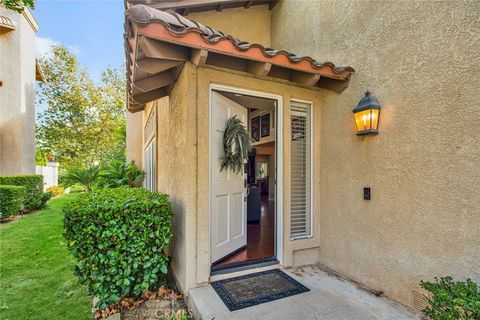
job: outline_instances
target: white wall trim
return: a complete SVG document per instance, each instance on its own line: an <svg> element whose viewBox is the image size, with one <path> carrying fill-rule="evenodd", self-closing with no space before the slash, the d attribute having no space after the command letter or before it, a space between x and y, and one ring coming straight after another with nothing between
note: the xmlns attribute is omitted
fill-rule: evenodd
<svg viewBox="0 0 480 320"><path fill-rule="evenodd" d="M23 17L24 17L31 27L34 32L38 32L39 26L35 18L32 13L28 7L24 7L24 9L22 12Z"/></svg>
<svg viewBox="0 0 480 320"><path fill-rule="evenodd" d="M209 141L211 141L212 133L212 108L211 104L212 100L212 92L215 90L248 95L275 100L277 101L276 113L275 117L276 147L277 177L276 186L276 195L275 208L276 214L275 237L275 252L277 260L282 264L283 258L284 239L283 234L283 121L283 97L279 95L257 91L217 84L210 84L209 91ZM211 165L211 146L209 142L209 195L211 194L212 187L211 174L212 170ZM211 202L209 197L209 228L208 232L209 250L211 250L211 232L210 228L211 214ZM209 256L210 263L209 268L211 265L211 252L209 252Z"/></svg>

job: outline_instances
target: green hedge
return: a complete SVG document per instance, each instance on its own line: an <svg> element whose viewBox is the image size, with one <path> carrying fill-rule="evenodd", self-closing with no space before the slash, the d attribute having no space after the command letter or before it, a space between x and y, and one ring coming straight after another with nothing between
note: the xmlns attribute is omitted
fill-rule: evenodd
<svg viewBox="0 0 480 320"><path fill-rule="evenodd" d="M44 204L43 185L43 175L18 175L16 176L4 176L0 177L0 185L10 185L23 186L26 188L26 192L24 206L25 210L33 210L41 208Z"/></svg>
<svg viewBox="0 0 480 320"><path fill-rule="evenodd" d="M437 320L476 320L480 319L480 285L470 279L463 281L454 281L452 277L434 278L434 282L421 281L420 286L429 292L428 299L429 306L423 310L426 319Z"/></svg>
<svg viewBox="0 0 480 320"><path fill-rule="evenodd" d="M16 214L22 209L25 198L26 188L22 186L4 185L0 185L0 218L8 217Z"/></svg>
<svg viewBox="0 0 480 320"><path fill-rule="evenodd" d="M168 258L164 252L166 247L172 239L171 224L173 213L167 195L150 192L142 188L116 188L112 189L98 189L91 192L82 194L65 208L64 233L70 251L77 260L76 273L82 283L88 286L89 293L99 298L98 306L102 311L109 305L116 304L124 297L140 297L147 289L157 290L159 286L165 283L165 275L168 270Z"/></svg>

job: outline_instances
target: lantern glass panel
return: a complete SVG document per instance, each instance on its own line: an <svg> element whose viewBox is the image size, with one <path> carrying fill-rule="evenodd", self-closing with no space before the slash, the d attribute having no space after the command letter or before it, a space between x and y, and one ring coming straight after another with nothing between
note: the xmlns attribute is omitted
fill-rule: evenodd
<svg viewBox="0 0 480 320"><path fill-rule="evenodd" d="M378 130L378 126L379 116L380 110L376 109L371 109L371 129L374 130Z"/></svg>
<svg viewBox="0 0 480 320"><path fill-rule="evenodd" d="M371 128L371 108L366 110L354 113L355 120L357 128L357 132L361 132L363 131L370 130ZM375 121L378 122L378 113Z"/></svg>

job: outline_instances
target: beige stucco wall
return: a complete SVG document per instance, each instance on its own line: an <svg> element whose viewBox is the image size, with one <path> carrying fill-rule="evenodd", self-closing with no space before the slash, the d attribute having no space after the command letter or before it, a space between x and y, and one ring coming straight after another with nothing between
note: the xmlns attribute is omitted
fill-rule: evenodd
<svg viewBox="0 0 480 320"><path fill-rule="evenodd" d="M287 266L319 262L318 257L320 223L320 197L314 197L314 217L313 236L307 240L289 241L289 147L289 101L294 98L313 102L314 134L314 146L313 159L315 182L313 187L316 194L320 193L320 157L321 91L302 88L276 82L262 80L237 72L199 68L187 62L170 96L148 104L143 114L144 124L152 108L156 108L158 117L157 135L158 191L169 194L175 211L174 226L174 241L171 249L173 270L180 288L185 292L194 287L207 283L210 276L210 251L209 188L209 88L212 83L278 95L283 98L284 143L283 162L283 221L284 239L282 253L283 259L282 264Z"/></svg>
<svg viewBox="0 0 480 320"><path fill-rule="evenodd" d="M17 28L11 31L0 29L0 81L4 82L0 89L0 175L29 174L35 173L35 33L38 27L28 11L24 14L20 14L0 6L0 15L10 18Z"/></svg>
<svg viewBox="0 0 480 320"><path fill-rule="evenodd" d="M321 180L320 262L407 305L412 305L412 290L417 289L419 280L448 275L461 279L471 277L480 283L480 124L480 76L480 2L476 1L304 1L282 0L274 10L272 16L272 46L352 66L357 70L349 87L342 95L324 91L321 118ZM379 135L363 138L355 136L352 110L366 89L370 89L378 98L383 107ZM372 187L372 201L361 200L363 186ZM299 17L309 24L297 23Z"/></svg>
<svg viewBox="0 0 480 320"><path fill-rule="evenodd" d="M157 161L158 179L157 188L158 192L169 194L175 214L174 219L174 240L170 250L172 257L172 268L180 288L188 288L194 286L195 280L192 268L195 264L195 245L197 205L197 135L196 86L193 74L195 70L185 67L177 80L176 84L169 97L165 97L147 105L144 115L144 122L147 120L152 108L156 108L157 114Z"/></svg>
<svg viewBox="0 0 480 320"><path fill-rule="evenodd" d="M190 13L187 17L194 20L223 32L241 40L255 43L259 43L265 46L270 46L271 18L271 11L268 10L268 5L261 5L248 8L235 8L222 10L221 12L213 11Z"/></svg>
<svg viewBox="0 0 480 320"><path fill-rule="evenodd" d="M308 239L293 241L289 240L290 197L289 199L290 164L289 149L290 151L289 104L291 99L307 100L313 103L314 139L313 161L315 182L313 188L315 193L320 192L320 127L321 119L320 112L321 104L320 100L321 96L320 91L306 89L281 83L263 80L235 72L214 69L198 68L197 73L198 86L197 91L198 137L198 145L203 147L198 149L198 175L197 179L198 185L198 207L196 227L196 255L197 259L195 269L196 286L208 282L210 271L210 247L209 236L210 232L209 209L209 197L208 193L209 187L209 155L207 146L209 145L209 88L211 84L216 84L278 95L283 99L283 133L283 153L282 157L283 165L282 173L283 177L283 227L282 264L288 266L299 264L318 263L318 256L313 255L305 256L304 251L313 248L319 248L319 233L320 197L315 197L313 201L314 212L313 225L313 236Z"/></svg>
<svg viewBox="0 0 480 320"><path fill-rule="evenodd" d="M134 161L137 166L142 167L143 155L143 140L144 120L143 118L145 111L137 112L136 113L126 112L126 158L128 162Z"/></svg>

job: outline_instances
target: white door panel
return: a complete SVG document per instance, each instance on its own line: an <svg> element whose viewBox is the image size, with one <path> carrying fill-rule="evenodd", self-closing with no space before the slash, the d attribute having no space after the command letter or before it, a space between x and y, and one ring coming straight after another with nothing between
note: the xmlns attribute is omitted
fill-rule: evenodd
<svg viewBox="0 0 480 320"><path fill-rule="evenodd" d="M229 118L236 115L247 125L247 109L236 103L215 92L212 92L212 99L211 112L212 117L211 152L211 208L211 239L212 263L224 257L238 249L246 245L246 209L245 200L246 190L244 184L244 172L236 174L230 170L226 170L220 171L221 165L221 159L224 153L223 148L223 136L226 124Z"/></svg>

